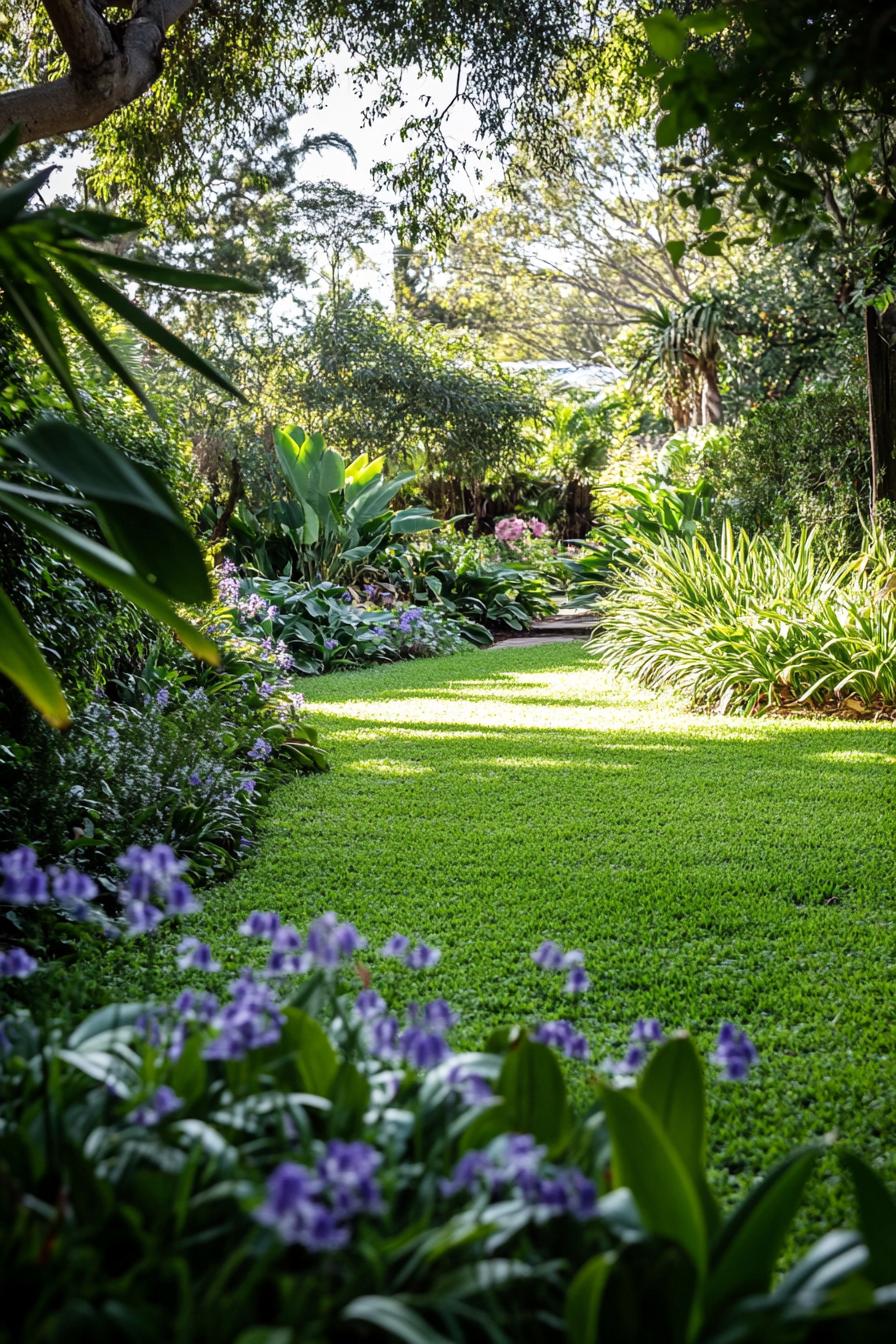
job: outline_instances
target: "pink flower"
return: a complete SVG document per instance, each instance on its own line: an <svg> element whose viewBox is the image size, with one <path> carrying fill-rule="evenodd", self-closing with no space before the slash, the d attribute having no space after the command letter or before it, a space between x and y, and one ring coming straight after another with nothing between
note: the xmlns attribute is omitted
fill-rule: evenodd
<svg viewBox="0 0 896 1344"><path fill-rule="evenodd" d="M524 520L516 517L510 517L499 520L495 527L495 536L498 541L508 544L512 544L519 540L526 530L527 525Z"/></svg>
<svg viewBox="0 0 896 1344"><path fill-rule="evenodd" d="M542 521L534 517L528 521L528 527L531 534L535 539L540 538L546 535L548 531L547 525Z"/></svg>

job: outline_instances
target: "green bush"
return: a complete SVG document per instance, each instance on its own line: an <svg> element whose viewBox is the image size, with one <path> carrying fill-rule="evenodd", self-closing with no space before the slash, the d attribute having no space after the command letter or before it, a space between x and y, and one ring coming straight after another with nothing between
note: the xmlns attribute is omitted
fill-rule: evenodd
<svg viewBox="0 0 896 1344"><path fill-rule="evenodd" d="M464 626L436 607L425 609L394 601L392 594L375 585L365 584L360 592L326 581L308 585L285 578L271 580L243 577L233 567L219 579L219 597L231 628L270 648L284 670L306 675L406 658L428 657L456 652L464 645Z"/></svg>
<svg viewBox="0 0 896 1344"><path fill-rule="evenodd" d="M780 544L762 534L752 537L725 524L718 542L698 534L691 540L642 541L637 565L623 573L600 609L601 626L590 647L608 665L652 687L671 687L685 693L693 704L723 711L798 707L852 712L896 710L896 554L881 537L867 536L864 551L845 562L830 560L815 534L803 532L795 538L786 526Z"/></svg>
<svg viewBox="0 0 896 1344"><path fill-rule="evenodd" d="M186 936L176 954L189 982L173 1003L110 1004L67 1032L16 1013L4 1022L0 1075L0 1249L6 1278L0 1340L133 1341L172 1338L187 1344L243 1344L397 1339L409 1344L514 1344L525 1337L580 1343L797 1344L826 1340L885 1340L894 1327L896 1203L877 1175L852 1152L840 1155L856 1189L860 1231L830 1231L775 1283L776 1263L822 1152L816 1145L785 1156L737 1207L723 1213L706 1182L706 1072L693 1039L640 1018L623 1058L598 1065L584 1114L572 1108L557 1054L586 1060L589 1042L568 1020L523 1027L498 1023L479 1053L455 1055L448 1040L457 1015L439 998L392 1012L375 987L378 966L355 927L325 913L302 934L272 913L255 911L240 928L266 958L263 976L246 967L219 1000L209 993L234 934L225 933L220 951ZM132 936L155 941L166 917L182 929L192 899L173 851L157 846L124 854L123 919ZM89 920L93 894L82 873L74 885L45 876L21 850L4 856L1 898L18 909L44 897ZM725 1022L711 1057L729 1086L749 1075L757 1055L745 1033ZM580 954L546 940L532 955L544 974L589 989ZM407 980L424 978L439 952L396 934L379 953L404 963ZM54 974L22 949L4 954L1 971L15 979Z"/></svg>
<svg viewBox="0 0 896 1344"><path fill-rule="evenodd" d="M392 551L385 558L392 578L415 602L440 605L447 613L479 628L467 627L468 636L478 643L489 642L488 630L527 630L533 621L554 613L561 587L555 573L557 564L543 540L534 541L519 561L508 562L509 548L488 537L469 537L459 533L448 533Z"/></svg>
<svg viewBox="0 0 896 1344"><path fill-rule="evenodd" d="M848 378L842 382L762 404L748 412L724 434L708 444L704 466L724 511L734 524L750 531L769 530L779 537L785 524L794 529L817 527L830 546L845 555L861 545L862 523L868 517L870 502L870 456L866 391L859 378Z"/></svg>

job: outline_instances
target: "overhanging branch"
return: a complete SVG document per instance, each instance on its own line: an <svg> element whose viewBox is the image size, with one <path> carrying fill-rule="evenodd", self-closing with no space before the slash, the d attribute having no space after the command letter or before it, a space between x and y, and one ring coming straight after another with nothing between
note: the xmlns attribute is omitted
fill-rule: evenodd
<svg viewBox="0 0 896 1344"><path fill-rule="evenodd" d="M162 69L162 54L166 33L196 5L199 0L136 0L129 20L112 28L101 13L108 5L98 6L91 0L42 0L45 8L70 62L70 73L58 79L0 95L0 135L17 125L22 144L96 126L117 109L135 100L154 84Z"/></svg>

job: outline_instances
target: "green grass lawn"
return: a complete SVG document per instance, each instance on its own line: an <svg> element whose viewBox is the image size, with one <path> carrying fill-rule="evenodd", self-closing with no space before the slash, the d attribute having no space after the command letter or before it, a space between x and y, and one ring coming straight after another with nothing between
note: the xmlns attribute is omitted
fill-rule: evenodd
<svg viewBox="0 0 896 1344"><path fill-rule="evenodd" d="M319 678L307 688L334 769L328 776L299 778L275 797L257 853L232 885L208 895L198 929L236 965L247 949L231 932L250 908L272 908L300 924L329 907L356 923L374 947L398 930L440 945L444 959L424 982L390 963L376 963L376 984L399 997L442 994L462 1013L459 1041L476 1044L494 1022L570 1015L589 1033L596 1062L623 1049L634 1017L655 1013L667 1028L688 1027L707 1051L726 1016L748 1030L761 1053L761 1067L747 1085L712 1084L712 1133L717 1186L738 1185L800 1141L832 1134L848 1140L895 1179L896 1093L894 1005L896 846L893 823L896 733L892 727L817 720L704 718L608 678L576 645L554 645L480 652ZM536 970L528 952L546 935L584 950L594 989L573 1011L557 980ZM832 1162L814 1189L810 1221L835 1217L843 1192ZM585 1091L588 1070L577 1065L576 1088Z"/></svg>

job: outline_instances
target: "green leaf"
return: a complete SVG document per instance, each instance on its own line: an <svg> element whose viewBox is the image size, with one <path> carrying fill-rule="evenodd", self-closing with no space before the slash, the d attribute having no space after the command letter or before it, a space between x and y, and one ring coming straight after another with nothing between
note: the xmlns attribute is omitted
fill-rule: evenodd
<svg viewBox="0 0 896 1344"><path fill-rule="evenodd" d="M665 1240L649 1239L624 1246L612 1265L601 1294L596 1335L591 1337L603 1344L643 1344L647 1341L660 1341L664 1344L687 1344L699 1276L693 1262L679 1244Z"/></svg>
<svg viewBox="0 0 896 1344"><path fill-rule="evenodd" d="M342 1320L349 1322L365 1322L408 1344L451 1344L447 1338L430 1327L424 1318L398 1298L372 1295L354 1299L342 1312Z"/></svg>
<svg viewBox="0 0 896 1344"><path fill-rule="evenodd" d="M334 449L326 449L321 458L319 469L319 488L322 493L329 494L342 489L345 482L345 463L340 453Z"/></svg>
<svg viewBox="0 0 896 1344"><path fill-rule="evenodd" d="M294 1344L295 1335L292 1329L288 1327L255 1326L241 1332L234 1344Z"/></svg>
<svg viewBox="0 0 896 1344"><path fill-rule="evenodd" d="M94 505L110 546L130 561L140 575L153 581L171 598L188 603L208 602L212 595L201 551L162 482L80 427L61 421L45 421L10 439L11 445L53 478L80 491Z"/></svg>
<svg viewBox="0 0 896 1344"><path fill-rule="evenodd" d="M665 9L658 15L643 19L643 25L648 41L656 55L665 61L674 61L679 57L684 49L687 36L687 28L670 9Z"/></svg>
<svg viewBox="0 0 896 1344"><path fill-rule="evenodd" d="M673 1144L663 1132L652 1110L629 1090L617 1090L601 1084L600 1091L611 1139L614 1185L629 1187L634 1198L646 1228L656 1236L676 1242L687 1252L701 1274L705 1271L707 1258L707 1233L698 1192Z"/></svg>
<svg viewBox="0 0 896 1344"><path fill-rule="evenodd" d="M337 1071L330 1084L328 1094L332 1107L330 1124L332 1133L341 1137L355 1137L359 1135L370 1099L370 1085L366 1078L350 1063L343 1061L338 1065Z"/></svg>
<svg viewBox="0 0 896 1344"><path fill-rule="evenodd" d="M703 1067L692 1040L687 1036L678 1036L668 1040L659 1047L648 1061L639 1082L637 1090L639 1097L655 1114L665 1135L675 1148L693 1181L704 1173L706 1135Z"/></svg>
<svg viewBox="0 0 896 1344"><path fill-rule="evenodd" d="M34 638L25 625L19 613L4 591L0 587L0 671L19 688L31 703L54 728L67 728L71 721L69 709L58 678L46 662Z"/></svg>
<svg viewBox="0 0 896 1344"><path fill-rule="evenodd" d="M712 36L722 31L730 25L731 17L722 7L717 9L694 14L686 17L683 21L688 29L699 36Z"/></svg>
<svg viewBox="0 0 896 1344"><path fill-rule="evenodd" d="M711 229L721 221L722 217L722 211L716 206L707 206L702 209L699 214L699 226L701 230L706 231Z"/></svg>
<svg viewBox="0 0 896 1344"><path fill-rule="evenodd" d="M122 293L93 271L90 266L66 254L65 259L67 268L76 280L95 297L152 342L203 377L242 401L247 400L230 380L172 332L141 309Z"/></svg>
<svg viewBox="0 0 896 1344"><path fill-rule="evenodd" d="M794 1217L800 1205L807 1181L820 1155L820 1148L798 1149L787 1156L755 1187L727 1221L713 1250L711 1268L705 1292L706 1314L711 1316L731 1301L744 1295L767 1291L779 1253Z"/></svg>
<svg viewBox="0 0 896 1344"><path fill-rule="evenodd" d="M658 121L655 131L655 142L658 148L669 148L676 143L679 137L679 120L677 114L669 112Z"/></svg>
<svg viewBox="0 0 896 1344"><path fill-rule="evenodd" d="M876 1286L884 1286L896 1282L896 1200L876 1172L857 1155L848 1151L841 1154L841 1161L849 1173L855 1190L859 1213L859 1226L869 1253L869 1269L871 1277Z"/></svg>
<svg viewBox="0 0 896 1344"><path fill-rule="evenodd" d="M279 1055L286 1049L293 1053L293 1059L302 1085L307 1091L327 1098L335 1081L339 1066L338 1058L323 1027L313 1017L299 1009L288 1007L285 1011L286 1020L277 1049Z"/></svg>
<svg viewBox="0 0 896 1344"><path fill-rule="evenodd" d="M62 523L44 511L32 508L4 493L4 508L50 544L69 556L82 570L97 582L118 592L160 622L169 626L195 655L214 665L220 663L220 655L214 643L203 633L180 616L160 591L139 577L127 560L92 539Z"/></svg>
<svg viewBox="0 0 896 1344"><path fill-rule="evenodd" d="M55 251L74 252L75 256L86 256L94 260L98 266L136 277L151 282L184 289L211 292L228 292L255 294L262 292L263 286L251 280L223 275L219 273L180 268L163 263L105 252L79 243L74 249L70 246L46 247L48 253Z"/></svg>
<svg viewBox="0 0 896 1344"><path fill-rule="evenodd" d="M675 267L679 265L685 253L687 245L683 240L668 240L665 245L666 249Z"/></svg>
<svg viewBox="0 0 896 1344"><path fill-rule="evenodd" d="M598 1337L598 1321L601 1302L606 1282L615 1259L613 1254L596 1255L584 1264L574 1277L567 1292L565 1310L567 1333L571 1344L594 1344Z"/></svg>
<svg viewBox="0 0 896 1344"><path fill-rule="evenodd" d="M505 1099L510 1129L520 1133L532 1134L538 1142L554 1147L562 1143L569 1134L571 1123L563 1076L556 1058L548 1046L522 1039L518 1045L510 1049L505 1057L495 1091Z"/></svg>

